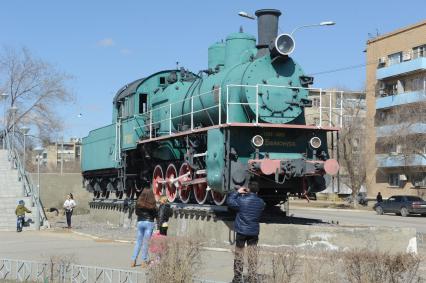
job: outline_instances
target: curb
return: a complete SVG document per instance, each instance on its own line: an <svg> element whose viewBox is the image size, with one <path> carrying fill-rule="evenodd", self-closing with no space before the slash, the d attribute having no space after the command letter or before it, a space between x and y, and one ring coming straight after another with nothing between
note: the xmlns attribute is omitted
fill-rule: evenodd
<svg viewBox="0 0 426 283"><path fill-rule="evenodd" d="M350 212L363 213L367 213L374 212L374 210L366 210L348 209L329 208L319 208L301 207L297 207L299 206L293 207L290 205L289 209L291 213L291 210L307 210L322 211L326 211L343 212Z"/></svg>

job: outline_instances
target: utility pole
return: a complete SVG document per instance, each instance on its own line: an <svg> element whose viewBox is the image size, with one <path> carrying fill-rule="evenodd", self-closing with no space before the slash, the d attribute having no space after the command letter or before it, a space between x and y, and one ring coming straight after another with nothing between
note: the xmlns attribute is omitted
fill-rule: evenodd
<svg viewBox="0 0 426 283"><path fill-rule="evenodd" d="M61 147L61 162L60 171L60 175L63 175L63 166L64 150L64 137L62 136L61 142L62 140Z"/></svg>

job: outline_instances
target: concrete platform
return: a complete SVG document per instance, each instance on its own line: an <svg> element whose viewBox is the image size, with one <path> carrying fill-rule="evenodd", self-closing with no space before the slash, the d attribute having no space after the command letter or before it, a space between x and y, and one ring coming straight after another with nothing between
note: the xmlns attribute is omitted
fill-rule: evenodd
<svg viewBox="0 0 426 283"><path fill-rule="evenodd" d="M315 219L311 219L291 217L281 217L278 210L275 217L263 217L260 230L259 245L268 246L288 246L321 248L329 250L343 251L349 249L360 249L365 248L385 252L418 252L416 233L416 228L362 226L358 225L350 226L334 225ZM234 244L235 236L233 221L229 221L183 214L175 214L169 221L169 234L173 236L202 237L210 247L230 248ZM92 209L90 218L97 222L109 223L115 226L133 228L135 224L134 214L130 211Z"/></svg>
<svg viewBox="0 0 426 283"><path fill-rule="evenodd" d="M336 250L359 249L366 248L369 250L376 250L384 252L413 252L417 253L417 247L416 230L412 228L363 227L345 226L315 225L282 224L272 223L261 223L260 228L259 245L268 246L285 246L308 247L323 248L329 250ZM232 221L206 221L201 219L174 217L169 222L169 231L170 235L183 236L193 236L200 235L207 241L209 246L225 247L234 244L235 234Z"/></svg>

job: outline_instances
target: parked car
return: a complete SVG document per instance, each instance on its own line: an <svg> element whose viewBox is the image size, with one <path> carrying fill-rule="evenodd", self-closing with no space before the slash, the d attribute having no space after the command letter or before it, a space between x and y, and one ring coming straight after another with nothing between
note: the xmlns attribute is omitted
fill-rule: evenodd
<svg viewBox="0 0 426 283"><path fill-rule="evenodd" d="M408 216L410 214L421 214L422 216L426 216L426 202L422 198L417 196L401 195L396 195L398 196L393 196L388 199L381 202L376 203L373 207L377 213L377 214L381 215L384 213L394 213L398 215L404 216Z"/></svg>

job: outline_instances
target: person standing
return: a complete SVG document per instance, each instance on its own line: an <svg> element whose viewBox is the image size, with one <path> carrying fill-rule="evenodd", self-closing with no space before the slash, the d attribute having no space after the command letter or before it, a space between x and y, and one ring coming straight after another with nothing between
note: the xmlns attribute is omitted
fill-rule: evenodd
<svg viewBox="0 0 426 283"><path fill-rule="evenodd" d="M15 210L15 213L17 217L17 232L22 232L23 224L24 226L25 217L25 213L31 213L31 211L26 208L23 200L18 201L18 205Z"/></svg>
<svg viewBox="0 0 426 283"><path fill-rule="evenodd" d="M376 195L376 199L377 203L379 203L383 202L383 199L381 193L382 192L378 192L377 197Z"/></svg>
<svg viewBox="0 0 426 283"><path fill-rule="evenodd" d="M67 198L65 201L63 206L65 210L67 224L67 228L69 229L73 228L71 226L71 219L73 212L74 207L75 209L76 203L73 198L73 196L70 192L67 196Z"/></svg>
<svg viewBox="0 0 426 283"><path fill-rule="evenodd" d="M153 192L149 188L145 188L139 196L136 205L135 212L137 216L137 234L136 241L132 258L132 262L131 267L136 267L137 258L142 248L142 261L141 266L145 268L148 264L148 249L149 243L154 227L154 221L157 217L157 212L156 201Z"/></svg>
<svg viewBox="0 0 426 283"><path fill-rule="evenodd" d="M243 275L244 261L244 250L246 243L247 245L249 254L248 261L248 282L256 282L257 262L257 249L258 237L260 228L259 224L260 218L265 206L265 204L263 200L256 195L259 190L258 182L250 182L248 188L244 187L240 187L237 191L232 193L228 196L227 203L228 207L237 212L234 224L234 228L236 232L236 243L234 265L234 274L233 283L239 282L243 282L242 273Z"/></svg>
<svg viewBox="0 0 426 283"><path fill-rule="evenodd" d="M157 226L159 231L161 235L166 236L167 236L168 225L168 221L171 216L172 216L173 212L168 201L167 197L163 196L160 199L160 204L158 212Z"/></svg>

